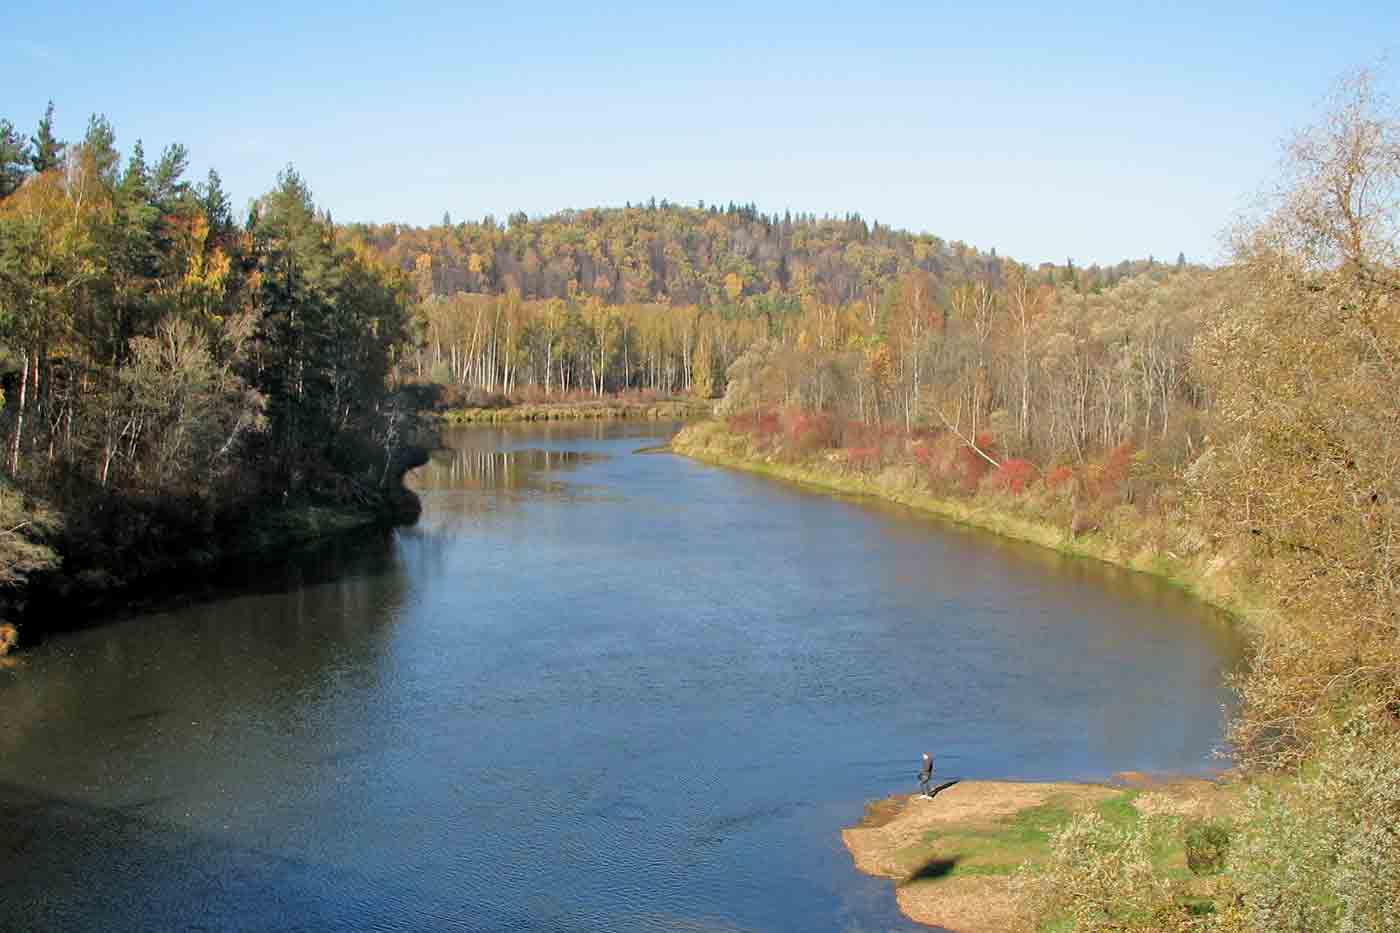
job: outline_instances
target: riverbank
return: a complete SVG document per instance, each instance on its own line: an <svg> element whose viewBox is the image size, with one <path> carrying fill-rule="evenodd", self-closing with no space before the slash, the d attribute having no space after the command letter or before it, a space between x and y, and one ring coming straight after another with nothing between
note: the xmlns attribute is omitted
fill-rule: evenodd
<svg viewBox="0 0 1400 933"><path fill-rule="evenodd" d="M893 880L899 909L915 921L965 933L1003 931L1024 919L1015 880L1023 865L1033 872L1051 857L1051 835L1081 815L1094 814L1125 835L1140 832L1144 816L1166 814L1176 822L1164 848L1154 856L1154 868L1173 883L1176 898L1210 900L1214 879L1198 879L1185 869L1183 821L1228 819L1241 800L1240 785L1185 779L1143 789L1099 784L972 781L950 785L931 800L917 796L888 798L868 805L862 822L841 834L858 870ZM1106 513L1088 529L1076 531L1076 514L1065 500L1043 492L1039 498L979 493L960 498L938 497L924 488L912 463L894 463L868 469L852 463L841 451L823 451L800 459L764 452L747 437L713 421L685 427L671 442L672 451L704 463L750 472L835 494L874 498L903 505L957 523L1082 558L1089 558L1162 578L1237 619L1258 613L1245 584L1238 559L1210 550L1184 527L1165 528L1161 518Z"/></svg>
<svg viewBox="0 0 1400 933"><path fill-rule="evenodd" d="M1051 834L1083 815L1091 815L1116 829L1131 831L1149 817L1179 823L1217 819L1233 807L1239 794L1234 786L1201 779L1184 779L1136 786L1102 784L965 781L943 787L932 799L917 795L891 797L868 804L859 825L842 830L842 839L859 871L893 880L899 909L914 921L965 933L997 933L1014 928L1018 920L1018 871L1044 865L1051 857ZM1153 861L1162 874L1184 880L1183 896L1210 896L1211 877L1194 878L1188 868L1185 848L1177 832L1170 844L1153 853Z"/></svg>
<svg viewBox="0 0 1400 933"><path fill-rule="evenodd" d="M593 400L538 403L520 403L489 407L471 407L450 409L437 413L435 417L448 424L529 422L539 421L606 420L682 420L711 416L714 405L708 401L689 399L667 399L648 401L638 401L604 398Z"/></svg>
<svg viewBox="0 0 1400 933"><path fill-rule="evenodd" d="M255 506L217 522L212 529L180 526L175 508L165 503L126 505L116 522L158 524L164 532L139 548L97 550L77 556L66 552L68 518L60 510L25 496L6 480L0 491L0 514L7 530L0 543L0 659L52 634L84 627L93 619L139 606L156 605L196 588L221 566L238 561L265 559L311 549L344 536L414 522L422 509L417 496L402 484L404 473L427 460L427 449L416 447L405 450L383 489L352 488L340 495L311 500Z"/></svg>
<svg viewBox="0 0 1400 933"><path fill-rule="evenodd" d="M791 461L753 452L745 436L732 433L720 422L709 421L684 427L671 441L671 451L704 463L741 470L843 495L875 498L909 507L959 524L1045 547L1069 556L1093 559L1158 577L1236 618L1258 611L1238 567L1238 558L1230 552L1212 552L1189 529L1160 520L1130 518L1120 512L1102 516L1087 530L1075 531L1080 519L1063 499L1037 503L1027 496L977 494L960 499L932 495L920 484L914 464L891 464L872 471L856 467L837 453ZM1161 546L1152 539L1170 535L1172 546Z"/></svg>

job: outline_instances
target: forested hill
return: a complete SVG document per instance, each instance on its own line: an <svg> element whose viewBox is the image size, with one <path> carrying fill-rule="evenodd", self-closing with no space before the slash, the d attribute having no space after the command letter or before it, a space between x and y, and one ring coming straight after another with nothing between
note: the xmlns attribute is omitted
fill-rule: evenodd
<svg viewBox="0 0 1400 933"><path fill-rule="evenodd" d="M659 302L710 307L740 304L791 303L809 296L834 304L877 299L903 274L922 269L938 282L999 281L1001 262L994 248L984 252L960 241L896 230L853 214L840 219L806 214L763 214L752 205L687 207L654 200L646 205L566 211L536 219L514 213L504 226L489 216L479 223L450 223L424 228L395 224L351 225L351 231L366 241L391 264L414 275L419 296L449 296L459 292L501 295L513 290L526 299L595 296L607 304ZM1077 269L1071 261L1041 270L1091 292L1162 265L1150 259Z"/></svg>

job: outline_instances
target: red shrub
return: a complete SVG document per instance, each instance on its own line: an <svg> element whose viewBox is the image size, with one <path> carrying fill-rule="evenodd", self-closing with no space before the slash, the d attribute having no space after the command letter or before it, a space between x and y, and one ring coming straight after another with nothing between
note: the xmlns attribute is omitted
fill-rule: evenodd
<svg viewBox="0 0 1400 933"><path fill-rule="evenodd" d="M1047 489L1056 489L1061 485L1071 481L1074 476L1074 472L1072 468L1066 465L1062 465L1054 468L1047 473L1044 479L1044 483Z"/></svg>
<svg viewBox="0 0 1400 933"><path fill-rule="evenodd" d="M989 481L996 488L1008 490L1014 494L1019 494L1023 492L1027 484L1033 480L1037 471L1033 464L1024 459L1011 458L1002 461L999 467L995 471Z"/></svg>
<svg viewBox="0 0 1400 933"><path fill-rule="evenodd" d="M857 470L869 470L878 465L880 458L879 448L874 446L851 448L846 449L846 458L848 465Z"/></svg>
<svg viewBox="0 0 1400 933"><path fill-rule="evenodd" d="M834 437L833 420L828 414L821 412L805 412L795 409L789 409L783 413L784 431L794 451L802 453L808 453L823 448L831 446Z"/></svg>
<svg viewBox="0 0 1400 933"><path fill-rule="evenodd" d="M1135 448L1131 442L1126 442L1114 448L1106 456L1103 462L1090 472L1086 485L1091 496L1095 498L1102 498L1119 494L1129 476Z"/></svg>
<svg viewBox="0 0 1400 933"><path fill-rule="evenodd" d="M970 445L964 445L958 449L955 461L963 489L970 493L975 492L982 479L991 468L991 463L980 453ZM989 456L995 457L995 439L990 435L985 434L977 436L977 448Z"/></svg>
<svg viewBox="0 0 1400 933"><path fill-rule="evenodd" d="M778 433L780 427L778 414L770 410L755 412L751 412L732 415L728 418L728 427L731 432L742 432L747 433L761 440L769 439Z"/></svg>
<svg viewBox="0 0 1400 933"><path fill-rule="evenodd" d="M1117 483L1127 478L1136 446L1129 440L1114 448L1110 453L1104 464L1102 477L1105 483Z"/></svg>

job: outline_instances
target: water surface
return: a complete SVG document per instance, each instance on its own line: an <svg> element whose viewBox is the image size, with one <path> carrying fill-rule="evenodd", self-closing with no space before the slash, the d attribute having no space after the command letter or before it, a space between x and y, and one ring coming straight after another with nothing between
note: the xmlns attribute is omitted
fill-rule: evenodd
<svg viewBox="0 0 1400 933"><path fill-rule="evenodd" d="M1214 614L1154 580L949 526L896 508L835 499L675 457L632 452L667 436L669 427L609 425L461 429L414 479L425 502L421 523L279 565L248 568L231 594L51 639L0 679L0 929L907 930L887 883L855 873L838 837L870 798L912 789L920 751L933 750L944 777L1103 778L1120 769L1204 771L1221 734L1222 675L1238 648Z"/></svg>

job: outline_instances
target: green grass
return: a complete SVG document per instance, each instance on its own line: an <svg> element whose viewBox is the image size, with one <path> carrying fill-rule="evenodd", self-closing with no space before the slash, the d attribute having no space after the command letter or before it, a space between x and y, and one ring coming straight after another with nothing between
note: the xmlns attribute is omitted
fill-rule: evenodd
<svg viewBox="0 0 1400 933"><path fill-rule="evenodd" d="M1051 835L1067 824L1079 809L1070 795L1058 795L1039 805L1024 809L991 825L970 825L926 832L919 841L895 853L899 861L917 875L919 866L938 860L954 860L954 866L939 877L1012 875L1023 863L1036 863L1048 855ZM1123 828L1134 826L1140 819L1132 804L1139 791L1130 790L1095 805L1097 812L1113 825Z"/></svg>
<svg viewBox="0 0 1400 933"><path fill-rule="evenodd" d="M1124 830L1135 828L1140 821L1141 817L1133 802L1141 793L1136 790L1128 790L1118 796L1104 801L1095 808L1101 817L1108 823L1116 828Z"/></svg>

